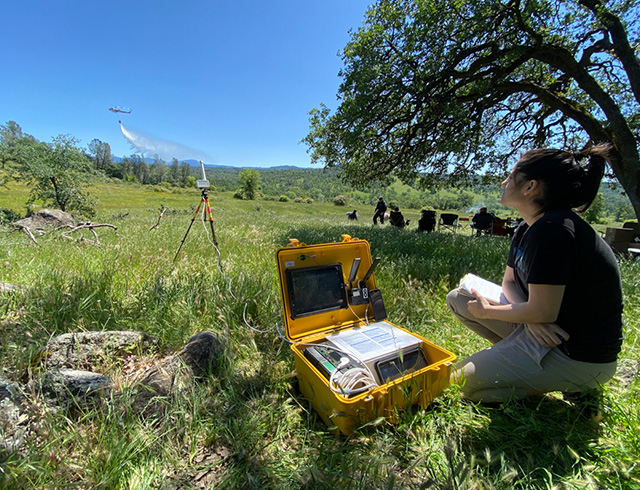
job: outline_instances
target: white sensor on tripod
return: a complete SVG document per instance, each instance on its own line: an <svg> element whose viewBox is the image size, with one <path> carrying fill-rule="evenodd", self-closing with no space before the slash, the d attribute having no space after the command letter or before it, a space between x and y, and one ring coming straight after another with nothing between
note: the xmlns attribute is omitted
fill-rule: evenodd
<svg viewBox="0 0 640 490"><path fill-rule="evenodd" d="M202 179L196 181L197 187L202 189L205 188L209 188L210 186L209 182L206 177L205 171L204 164L202 160L200 160L201 171L202 175Z"/></svg>

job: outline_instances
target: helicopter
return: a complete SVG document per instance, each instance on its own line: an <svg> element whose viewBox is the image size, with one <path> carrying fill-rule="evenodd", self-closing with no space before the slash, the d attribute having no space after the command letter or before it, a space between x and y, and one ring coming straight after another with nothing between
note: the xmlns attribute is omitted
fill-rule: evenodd
<svg viewBox="0 0 640 490"><path fill-rule="evenodd" d="M124 107L114 106L116 107L110 107L109 110L115 113L120 113L129 114L132 112L131 109Z"/></svg>

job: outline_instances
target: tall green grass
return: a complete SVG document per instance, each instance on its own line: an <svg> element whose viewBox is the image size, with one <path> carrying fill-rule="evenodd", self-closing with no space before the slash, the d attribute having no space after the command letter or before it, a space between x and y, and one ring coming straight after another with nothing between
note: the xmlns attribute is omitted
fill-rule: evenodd
<svg viewBox="0 0 640 490"><path fill-rule="evenodd" d="M275 488L359 489L416 488L463 489L640 488L640 395L638 379L628 386L614 381L605 390L605 420L596 424L554 394L493 409L462 403L454 385L426 410L405 413L399 426L383 423L359 430L345 439L330 434L306 401L292 389L295 376L291 351L275 330L284 324L274 253L292 237L309 244L340 241L342 233L370 241L372 254L383 259L375 273L391 321L415 331L462 358L487 345L456 322L443 303L445 295L468 270L499 282L504 266L509 241L496 236L479 239L446 233L424 234L382 226L373 227L365 216L358 223L347 222L342 209L327 205L237 201L212 192L211 199L221 260L207 234L209 226L196 219L175 265L173 259L200 199L198 192L164 195L129 187L103 187L105 204L98 220L118 226L117 235L107 228L99 229L100 245L65 240L53 233L38 238L38 247L20 233L0 234L0 280L26 287L20 293L0 295L0 375L23 381L37 361L38 350L54 335L85 330L140 330L158 337L163 353L179 349L190 336L205 329L223 334L228 343L228 353L218 374L166 401L164 418L144 421L134 409L126 384L105 403L75 414L46 414L37 403L30 409L42 418L24 450L0 453L0 489L36 488ZM622 260L626 331L622 359L639 359L640 266L636 263ZM118 379L124 375L122 361L101 368ZM171 209L152 231L162 203Z"/></svg>

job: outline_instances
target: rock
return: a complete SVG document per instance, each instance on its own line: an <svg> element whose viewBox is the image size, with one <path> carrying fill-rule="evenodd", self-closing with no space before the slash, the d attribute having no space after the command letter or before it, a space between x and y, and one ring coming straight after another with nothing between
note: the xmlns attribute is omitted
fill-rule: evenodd
<svg viewBox="0 0 640 490"><path fill-rule="evenodd" d="M8 292L9 293L13 293L23 291L27 288L23 287L25 286L21 286L6 282L0 282L0 293Z"/></svg>
<svg viewBox="0 0 640 490"><path fill-rule="evenodd" d="M75 219L68 213L60 210L50 209L43 209L38 211L31 216L17 221L11 224L18 227L26 227L32 230L41 230L50 227L69 226L67 225L75 226Z"/></svg>
<svg viewBox="0 0 640 490"><path fill-rule="evenodd" d="M40 393L48 404L65 409L73 407L83 408L109 394L113 385L113 381L111 377L89 371L85 371L69 369L56 369L44 373L39 379L33 380L27 384L27 392Z"/></svg>
<svg viewBox="0 0 640 490"><path fill-rule="evenodd" d="M28 417L24 415L20 405L11 398L0 399L0 455L3 450L15 451L18 450L24 445L28 422Z"/></svg>
<svg viewBox="0 0 640 490"><path fill-rule="evenodd" d="M23 447L30 427L38 425L38 420L44 413L77 408L85 408L99 402L110 393L113 383L110 377L86 371L66 370L47 371L39 378L30 382L24 386L9 382L5 379L0 380L0 449L15 451ZM37 406L41 407L37 411L29 408ZM45 401L44 405L38 401Z"/></svg>
<svg viewBox="0 0 640 490"><path fill-rule="evenodd" d="M102 402L114 389L114 380L109 376L95 372L102 366L112 368L118 357L137 356L130 359L142 361L142 365L148 365L148 360L141 356L144 350L155 349L158 341L143 333L130 331L106 331L63 334L51 340L41 352L44 371L25 385L20 384L0 376L0 450L17 450L24 445L30 427L36 426L44 413L86 408ZM144 418L162 417L168 400L184 391L197 380L215 372L225 351L224 344L216 333L201 332L191 338L177 354L159 359L153 366L132 377L133 382L131 386L135 407Z"/></svg>
<svg viewBox="0 0 640 490"><path fill-rule="evenodd" d="M4 376L0 376L0 401L9 398L14 398L19 396L19 384L12 382Z"/></svg>
<svg viewBox="0 0 640 490"><path fill-rule="evenodd" d="M144 333L131 331L106 331L104 332L86 332L62 334L49 341L44 350L43 354L44 364L47 369L59 369L63 368L92 370L97 365L103 364L107 361L111 364L115 358L120 358L157 348L157 340Z"/></svg>
<svg viewBox="0 0 640 490"><path fill-rule="evenodd" d="M165 410L161 398L176 395L192 384L193 379L203 378L213 373L219 366L224 350L224 346L218 335L211 332L206 331L195 334L177 354L172 357L166 358L147 370L142 376L136 388L135 402L137 407L145 417L160 416Z"/></svg>
<svg viewBox="0 0 640 490"><path fill-rule="evenodd" d="M5 450L15 451L24 445L28 419L22 410L21 401L23 397L18 384L13 382L0 375L0 451Z"/></svg>
<svg viewBox="0 0 640 490"><path fill-rule="evenodd" d="M224 345L217 334L208 331L204 331L194 335L177 355L192 369L194 376L201 378L210 375L219 367L220 361L224 353Z"/></svg>

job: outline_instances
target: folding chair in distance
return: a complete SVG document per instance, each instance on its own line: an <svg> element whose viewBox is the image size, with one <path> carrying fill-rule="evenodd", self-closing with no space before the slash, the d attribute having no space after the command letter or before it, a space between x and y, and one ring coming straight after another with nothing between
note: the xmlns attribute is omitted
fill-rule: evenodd
<svg viewBox="0 0 640 490"><path fill-rule="evenodd" d="M458 215L451 213L441 213L438 224L438 231L444 228L449 230L455 233L457 232L458 224Z"/></svg>

